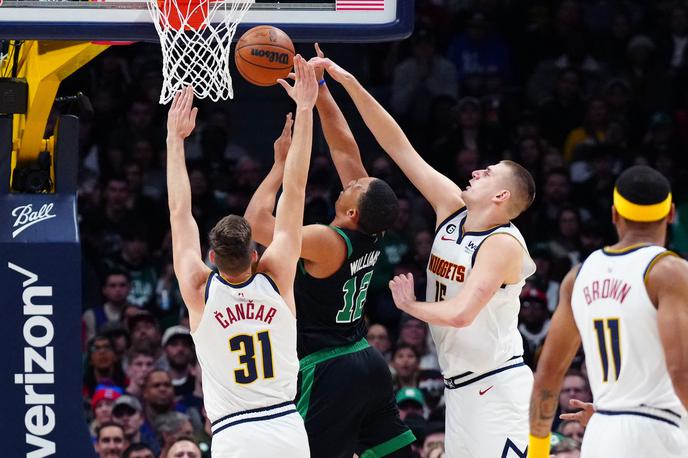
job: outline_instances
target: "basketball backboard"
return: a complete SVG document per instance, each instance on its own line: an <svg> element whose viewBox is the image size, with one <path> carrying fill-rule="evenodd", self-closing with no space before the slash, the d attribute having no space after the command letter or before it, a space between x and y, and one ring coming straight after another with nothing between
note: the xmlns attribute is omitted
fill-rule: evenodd
<svg viewBox="0 0 688 458"><path fill-rule="evenodd" d="M263 24L273 25L285 31L295 41L367 42L392 40L406 38L413 30L413 0L295 0L286 2L271 0L255 0L238 29L237 37L250 27ZM99 40L104 41L159 41L145 0L0 0L0 39L74 40L79 41Z"/></svg>

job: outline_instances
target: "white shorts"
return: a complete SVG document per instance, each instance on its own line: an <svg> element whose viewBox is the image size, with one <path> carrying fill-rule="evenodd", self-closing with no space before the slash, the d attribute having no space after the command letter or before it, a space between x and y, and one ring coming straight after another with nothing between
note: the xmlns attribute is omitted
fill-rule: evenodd
<svg viewBox="0 0 688 458"><path fill-rule="evenodd" d="M468 376L460 382L466 384L457 388L445 389L446 417L446 427L445 446L447 458L523 458L528 444L529 422L529 404L533 381L532 371L526 365L514 366L521 363L521 359L507 363L501 368L481 376Z"/></svg>
<svg viewBox="0 0 688 458"><path fill-rule="evenodd" d="M688 458L688 438L679 426L675 426L665 421L637 415L608 415L596 413L592 417L586 429L581 450L581 458L606 458L610 457L641 458L655 457L668 458Z"/></svg>
<svg viewBox="0 0 688 458"><path fill-rule="evenodd" d="M294 404L276 409L249 412L245 414L228 417L223 421L213 425L212 450L212 458L277 458L310 458L310 453L308 439L303 420L296 410Z"/></svg>

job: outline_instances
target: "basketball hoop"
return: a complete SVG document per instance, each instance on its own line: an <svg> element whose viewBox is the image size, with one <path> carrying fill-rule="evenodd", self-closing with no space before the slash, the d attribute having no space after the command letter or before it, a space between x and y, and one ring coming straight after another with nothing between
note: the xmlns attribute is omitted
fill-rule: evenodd
<svg viewBox="0 0 688 458"><path fill-rule="evenodd" d="M163 59L163 85L159 103L165 104L172 100L175 94L185 86L191 85L197 98L209 98L214 101L233 98L232 81L229 68L231 42L238 25L255 0L148 0L149 10L160 39Z"/></svg>

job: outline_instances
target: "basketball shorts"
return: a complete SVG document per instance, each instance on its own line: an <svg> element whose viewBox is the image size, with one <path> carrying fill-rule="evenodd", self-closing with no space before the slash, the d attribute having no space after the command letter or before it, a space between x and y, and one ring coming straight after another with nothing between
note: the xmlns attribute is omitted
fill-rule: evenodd
<svg viewBox="0 0 688 458"><path fill-rule="evenodd" d="M445 427L446 433L445 442L446 458L525 458L528 443L529 423L529 405L533 382L533 373L523 362L522 357L512 359L497 369L481 375L467 374L445 381L445 394L446 414Z"/></svg>
<svg viewBox="0 0 688 458"><path fill-rule="evenodd" d="M296 410L294 402L288 402L261 409L256 409L230 415L213 423L211 452L213 458L281 457L288 458L310 458L308 440L303 420Z"/></svg>
<svg viewBox="0 0 688 458"><path fill-rule="evenodd" d="M594 414L589 422L584 435L581 453L581 458L601 458L613 457L636 458L658 457L667 458L688 458L688 438L680 426L680 419L667 413L647 409L635 410L621 414L615 411L599 411Z"/></svg>
<svg viewBox="0 0 688 458"><path fill-rule="evenodd" d="M360 458L372 458L397 455L416 439L414 435L400 419L393 392L391 375L387 363L379 352L362 340L352 345L322 350L307 356L300 361L299 386L297 408L304 419L313 458L351 458L355 452Z"/></svg>

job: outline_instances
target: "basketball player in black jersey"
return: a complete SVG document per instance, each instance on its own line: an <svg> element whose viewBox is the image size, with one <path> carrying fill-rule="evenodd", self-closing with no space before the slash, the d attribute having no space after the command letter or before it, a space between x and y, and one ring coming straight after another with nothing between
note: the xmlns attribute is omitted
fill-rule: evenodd
<svg viewBox="0 0 688 458"><path fill-rule="evenodd" d="M396 219L398 204L396 197L387 183L367 175L362 163L358 147L344 117L329 91L321 73L317 75L321 84L316 105L332 158L344 188L335 204L335 219L328 225L308 225L303 228L302 249L294 289L297 308L298 350L300 361L300 385L297 397L297 408L305 420L312 458L351 458L354 453L362 457L411 457L410 445L415 439L412 433L400 420L393 393L391 376L387 364L379 352L367 344L363 312L367 291L380 250L380 239ZM275 164L252 198L245 215L252 228L254 240L266 247L271 243L274 221L272 213L283 176L283 158L290 140L291 120L288 116L282 136L275 142Z"/></svg>

